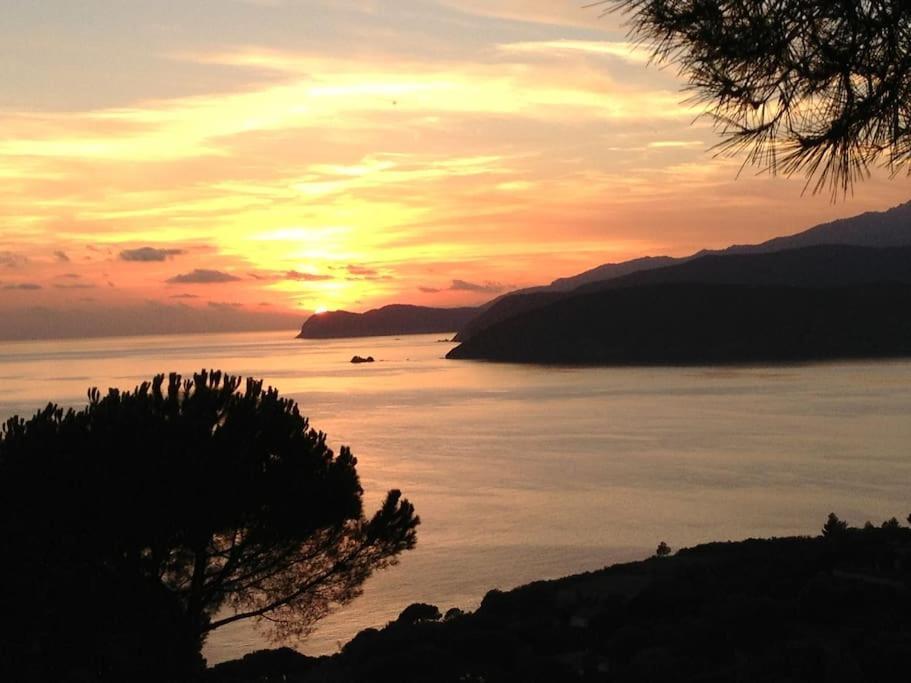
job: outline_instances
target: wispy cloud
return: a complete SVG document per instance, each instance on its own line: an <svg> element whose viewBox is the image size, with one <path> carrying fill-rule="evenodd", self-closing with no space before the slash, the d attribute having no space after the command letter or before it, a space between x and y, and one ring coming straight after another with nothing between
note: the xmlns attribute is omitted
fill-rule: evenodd
<svg viewBox="0 0 911 683"><path fill-rule="evenodd" d="M177 275L168 279L167 282L173 284L214 284L234 282L239 281L241 278L228 273L216 270L206 269L196 269L191 272Z"/></svg>
<svg viewBox="0 0 911 683"><path fill-rule="evenodd" d="M506 291L509 287L501 283L489 282L479 283L475 283L459 279L454 279L449 288L452 291L458 291L479 293L492 294L497 294Z"/></svg>
<svg viewBox="0 0 911 683"><path fill-rule="evenodd" d="M122 250L119 255L120 260L131 262L162 262L174 256L184 254L186 250L174 248L164 248L142 247L140 248Z"/></svg>
<svg viewBox="0 0 911 683"><path fill-rule="evenodd" d="M380 275L379 271L373 268L362 266L349 264L346 268L347 272L352 276L368 278L374 278Z"/></svg>
<svg viewBox="0 0 911 683"><path fill-rule="evenodd" d="M519 42L500 44L497 49L507 53L534 54L548 56L563 54L576 54L617 58L630 63L642 65L650 61L651 53L641 45L626 41L615 42L605 41L573 40L564 39L561 40Z"/></svg>
<svg viewBox="0 0 911 683"><path fill-rule="evenodd" d="M580 27L604 30L616 29L615 25L605 21L602 9L595 6L586 6L582 3L570 2L558 2L554 0L435 0L440 4L463 13L514 21L541 24L550 27Z"/></svg>
<svg viewBox="0 0 911 683"><path fill-rule="evenodd" d="M667 140L659 140L655 141L649 142L647 146L652 149L665 149L669 148L682 149L705 148L705 143L701 141Z"/></svg>
<svg viewBox="0 0 911 683"><path fill-rule="evenodd" d="M28 262L28 258L23 255L9 251L0 251L0 267L9 268L17 268L23 266Z"/></svg>
<svg viewBox="0 0 911 683"><path fill-rule="evenodd" d="M293 271L289 271L283 274L282 278L288 280L300 282L322 282L329 281L334 278L330 275L324 274Z"/></svg>
<svg viewBox="0 0 911 683"><path fill-rule="evenodd" d="M3 290L33 291L40 290L43 288L40 284L32 283L11 283L2 285Z"/></svg>

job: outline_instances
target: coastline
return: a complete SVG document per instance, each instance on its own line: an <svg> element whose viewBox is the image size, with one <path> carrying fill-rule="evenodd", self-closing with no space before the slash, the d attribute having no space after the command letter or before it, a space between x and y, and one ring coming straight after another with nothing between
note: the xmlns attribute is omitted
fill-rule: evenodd
<svg viewBox="0 0 911 683"><path fill-rule="evenodd" d="M819 537L791 537L708 543L679 551L674 556L650 558L549 581L538 581L506 592L490 590L475 613L452 610L443 615L432 605L413 605L382 629L365 629L332 656L312 658L284 649L258 652L208 670L207 680L216 683L247 683L276 680L304 683L313 681L602 680L633 681L782 680L797 673L825 681L840 667L849 673L843 680L886 680L882 678L852 678L879 674L909 657L911 642L911 531L892 520L879 527L836 530Z"/></svg>

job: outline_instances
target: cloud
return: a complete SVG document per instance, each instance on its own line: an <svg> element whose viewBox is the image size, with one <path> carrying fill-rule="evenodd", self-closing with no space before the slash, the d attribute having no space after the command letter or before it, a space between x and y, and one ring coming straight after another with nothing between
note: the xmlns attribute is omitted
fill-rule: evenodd
<svg viewBox="0 0 911 683"><path fill-rule="evenodd" d="M222 302L208 301L207 303L208 307L219 310L234 310L240 308L242 304L235 302Z"/></svg>
<svg viewBox="0 0 911 683"><path fill-rule="evenodd" d="M25 265L28 261L26 257L10 251L0 251L0 267L15 268Z"/></svg>
<svg viewBox="0 0 911 683"><path fill-rule="evenodd" d="M334 278L330 275L322 274L304 273L297 271L289 271L283 275L283 279L296 281L311 282L329 281Z"/></svg>
<svg viewBox="0 0 911 683"><path fill-rule="evenodd" d="M169 298L176 299L195 299L199 298L197 295L185 293L173 295Z"/></svg>
<svg viewBox="0 0 911 683"><path fill-rule="evenodd" d="M80 275L76 273L66 273L58 276L58 279L81 279Z"/></svg>
<svg viewBox="0 0 911 683"><path fill-rule="evenodd" d="M329 281L335 278L331 275L325 274L304 272L292 270L281 272L250 272L249 277L258 281L285 281L308 282L320 282Z"/></svg>
<svg viewBox="0 0 911 683"><path fill-rule="evenodd" d="M460 291L480 293L495 294L505 291L508 287L500 283L488 282L481 284L474 283L454 278L449 289L453 291Z"/></svg>
<svg viewBox="0 0 911 683"><path fill-rule="evenodd" d="M550 55L557 54L579 54L595 56L607 56L621 59L634 64L648 64L652 54L647 49L632 42L618 41L551 40L553 41L533 41L502 44L498 46L499 51L514 53Z"/></svg>
<svg viewBox="0 0 911 683"><path fill-rule="evenodd" d="M555 2L555 0L499 0L495 2L488 0L436 0L440 4L458 12L486 17L492 17L517 22L543 24L547 26L590 28L603 30L606 23L603 19L605 9L597 7L595 3Z"/></svg>
<svg viewBox="0 0 911 683"><path fill-rule="evenodd" d="M212 284L225 283L237 281L241 279L226 272L208 269L194 269L192 272L178 275L168 279L167 282L171 284Z"/></svg>
<svg viewBox="0 0 911 683"><path fill-rule="evenodd" d="M121 260L131 262L161 262L177 255L183 254L185 250L179 249L174 249L146 247L131 249L121 251L119 256Z"/></svg>
<svg viewBox="0 0 911 683"><path fill-rule="evenodd" d="M426 294L437 294L446 291L455 291L489 294L497 294L512 288L513 286L495 282L487 281L483 283L475 283L459 279L453 279L449 287L445 289L427 286L422 286L418 287L419 291Z"/></svg>
<svg viewBox="0 0 911 683"><path fill-rule="evenodd" d="M346 269L349 274L355 276L369 279L379 277L379 272L375 269L363 266L353 265L348 265Z"/></svg>
<svg viewBox="0 0 911 683"><path fill-rule="evenodd" d="M87 283L73 283L71 284L54 284L53 287L57 289L94 289L96 285Z"/></svg>
<svg viewBox="0 0 911 683"><path fill-rule="evenodd" d="M647 147L651 149L680 148L701 148L705 147L705 143L701 141L662 140L654 141L648 143Z"/></svg>
<svg viewBox="0 0 911 683"><path fill-rule="evenodd" d="M60 250L56 250L58 251L54 251L54 255L57 260L62 263L70 262L71 259L69 257L66 253Z"/></svg>
<svg viewBox="0 0 911 683"><path fill-rule="evenodd" d="M31 291L43 289L41 285L33 283L16 283L14 284L7 284L2 287L5 290L14 290Z"/></svg>

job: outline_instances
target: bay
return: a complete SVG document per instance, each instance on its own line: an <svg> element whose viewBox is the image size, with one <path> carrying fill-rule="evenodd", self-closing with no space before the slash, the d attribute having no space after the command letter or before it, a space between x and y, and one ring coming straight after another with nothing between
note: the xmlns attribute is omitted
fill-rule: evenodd
<svg viewBox="0 0 911 683"><path fill-rule="evenodd" d="M262 333L0 343L0 418L30 414L50 400L65 406L82 406L89 386L130 388L157 373L212 368L261 378L298 400L315 427L328 433L332 446L349 445L358 458L368 515L390 488L401 488L422 517L418 546L396 566L371 578L362 597L327 618L310 638L294 646L309 654L330 653L364 627L381 626L416 601L473 609L489 588L509 588L536 579L557 577L649 555L662 539L675 548L707 541L816 533L830 510L855 524L911 513L911 360L722 368L562 368L444 360L452 344L438 341L443 335L320 341L294 339L293 331ZM211 635L205 651L212 664L270 644L249 624L240 623ZM351 365L352 355L375 356L375 364Z"/></svg>

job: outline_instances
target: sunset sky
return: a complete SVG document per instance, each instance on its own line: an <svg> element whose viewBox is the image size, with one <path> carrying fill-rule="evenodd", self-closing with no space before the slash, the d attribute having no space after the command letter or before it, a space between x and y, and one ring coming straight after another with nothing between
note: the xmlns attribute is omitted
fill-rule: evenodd
<svg viewBox="0 0 911 683"><path fill-rule="evenodd" d="M907 179L878 175L845 200L801 196L804 179L774 179L748 169L737 178L740 160L713 158L711 128L686 101L674 69L647 65L647 54L629 44L620 19L562 0L4 0L0 8L0 304L6 333L40 311L102 321L97 331L119 331L117 317L184 316L203 310L217 328L219 317L268 312L298 322L317 309L361 310L393 302L446 306L480 303L507 289L542 283L604 263L645 255L677 255L790 233L833 218L889 207L911 198Z"/></svg>

